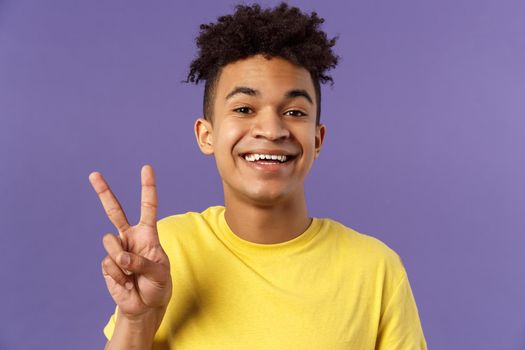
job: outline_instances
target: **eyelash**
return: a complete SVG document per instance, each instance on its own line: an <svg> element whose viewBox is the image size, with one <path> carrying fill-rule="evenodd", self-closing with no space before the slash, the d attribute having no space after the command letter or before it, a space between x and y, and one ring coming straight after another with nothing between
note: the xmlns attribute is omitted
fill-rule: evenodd
<svg viewBox="0 0 525 350"><path fill-rule="evenodd" d="M307 116L307 114L299 110L290 110L284 113L286 114L291 112L300 113L300 115L291 115L297 117L302 117ZM248 107L240 107L235 109L232 111L237 112L242 114L246 114L250 112L243 112L240 110L248 110L252 111L252 109Z"/></svg>
<svg viewBox="0 0 525 350"><path fill-rule="evenodd" d="M292 115L298 117L302 117L306 116L306 113L303 112L299 110L290 110L285 113L294 112L300 113L300 115Z"/></svg>
<svg viewBox="0 0 525 350"><path fill-rule="evenodd" d="M242 114L246 114L249 112L241 112L241 110L248 110L252 111L252 109L248 107L242 106L244 107L240 107L233 110L235 112L237 112Z"/></svg>

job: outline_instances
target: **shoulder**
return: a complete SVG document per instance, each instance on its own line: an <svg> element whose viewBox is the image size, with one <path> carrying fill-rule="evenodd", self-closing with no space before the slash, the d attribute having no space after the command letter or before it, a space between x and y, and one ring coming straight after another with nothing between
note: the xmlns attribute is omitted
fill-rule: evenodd
<svg viewBox="0 0 525 350"><path fill-rule="evenodd" d="M324 223L325 229L335 236L339 243L350 245L356 250L366 251L369 255L371 253L383 256L393 257L397 256L397 253L383 241L369 234L363 233L345 225L343 223L330 219L322 219Z"/></svg>
<svg viewBox="0 0 525 350"><path fill-rule="evenodd" d="M188 212L181 214L177 214L165 217L157 221L157 227L159 232L169 230L174 227L178 228L182 227L200 225L213 220L219 216L224 209L224 207L220 206L213 206L208 208L201 212Z"/></svg>
<svg viewBox="0 0 525 350"><path fill-rule="evenodd" d="M157 222L157 226L159 237L162 243L167 243L182 238L187 241L191 237L196 237L210 231L213 231L220 216L224 209L222 206L212 206L201 212L189 212L168 216L161 219Z"/></svg>
<svg viewBox="0 0 525 350"><path fill-rule="evenodd" d="M372 268L378 272L389 274L397 275L397 278L401 278L405 271L401 258L397 252L381 240L371 235L360 232L337 221L330 219L322 219L324 222L324 227L333 238L341 249L343 253L351 259L353 263L358 262L368 268Z"/></svg>

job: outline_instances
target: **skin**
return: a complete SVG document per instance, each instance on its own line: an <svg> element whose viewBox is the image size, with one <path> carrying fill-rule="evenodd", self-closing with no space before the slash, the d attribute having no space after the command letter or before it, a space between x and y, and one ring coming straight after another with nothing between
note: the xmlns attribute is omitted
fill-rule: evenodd
<svg viewBox="0 0 525 350"><path fill-rule="evenodd" d="M283 242L294 238L306 230L312 220L308 216L304 192L304 182L315 158L319 155L326 130L324 125L316 125L315 89L308 71L281 58L266 59L261 54L225 66L216 87L213 114L210 122L200 117L195 124L195 134L201 151L206 155L214 154L223 185L226 211L225 218L232 231L245 240L266 244ZM296 155L283 171L273 172L252 169L241 156L245 153L259 150L271 150ZM311 101L301 95L293 97L287 96L290 91L305 91ZM228 98L239 87L249 88L257 93L239 92Z"/></svg>
<svg viewBox="0 0 525 350"><path fill-rule="evenodd" d="M94 172L90 174L89 179L101 202L110 220L118 231L120 235L106 234L103 238L103 245L108 254L102 261L102 272L109 292L119 309L114 333L111 341L106 344L106 349L151 349L154 335L160 324L171 296L172 288L169 260L160 244L156 225L157 219L157 196L154 173L151 166L147 165L142 168L141 175L142 190L141 195L141 212L139 221L135 226L130 225L122 208L106 181L100 173Z"/></svg>
<svg viewBox="0 0 525 350"><path fill-rule="evenodd" d="M315 90L308 71L281 58L268 59L258 55L226 65L223 69L216 86L213 114L211 121L199 117L195 123L195 135L201 151L207 155L214 155L223 184L227 223L235 234L248 241L264 244L279 243L295 238L307 229L311 222L307 210L304 192L304 182L314 160L319 155L325 134L325 126L316 124ZM135 226L130 225L122 208L102 175L96 171L90 174L89 179L109 218L120 234L106 234L102 240L107 255L102 262L102 271L108 290L119 309L114 334L106 349L150 349L156 331L160 325L172 293L172 283L168 258L160 244L156 225L158 204L154 172L151 166L145 165L141 172L142 191L140 220ZM241 156L247 153L276 153L285 154L294 159L282 165L249 163Z"/></svg>

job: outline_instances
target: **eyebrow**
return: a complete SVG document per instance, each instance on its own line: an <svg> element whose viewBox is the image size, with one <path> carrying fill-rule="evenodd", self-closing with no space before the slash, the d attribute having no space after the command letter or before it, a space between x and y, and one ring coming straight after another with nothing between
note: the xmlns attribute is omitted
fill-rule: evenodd
<svg viewBox="0 0 525 350"><path fill-rule="evenodd" d="M255 96L260 95L259 91L245 86L236 86L224 99L227 100L238 94L245 94L251 96ZM285 95L285 99L293 99L299 97L304 97L311 104L313 104L313 100L306 90L300 89L294 89L289 91Z"/></svg>
<svg viewBox="0 0 525 350"><path fill-rule="evenodd" d="M286 97L287 99L291 99L299 97L303 97L307 99L310 103L311 104L313 104L313 100L312 99L306 90L299 89L295 89L288 92L287 91Z"/></svg>
<svg viewBox="0 0 525 350"><path fill-rule="evenodd" d="M231 98L235 95L240 94L244 94L252 96L255 96L259 94L259 92L251 88L242 86L237 86L239 87L235 87L226 97L225 100L227 100Z"/></svg>

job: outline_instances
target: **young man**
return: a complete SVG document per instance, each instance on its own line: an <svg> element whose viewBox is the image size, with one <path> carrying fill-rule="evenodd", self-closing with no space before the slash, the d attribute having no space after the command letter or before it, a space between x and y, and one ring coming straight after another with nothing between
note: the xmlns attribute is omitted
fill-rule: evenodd
<svg viewBox="0 0 525 350"><path fill-rule="evenodd" d="M203 25L197 42L201 55L192 63L188 80L194 82L205 79L204 116L195 122L196 139L203 154L214 155L223 184L225 205L212 207L201 213L187 213L156 220L157 199L153 169L149 166L143 167L141 216L138 225L130 226L118 202L99 173L91 173L90 179L110 219L119 231L119 236L108 234L102 239L108 254L102 263L103 275L117 308L105 329L109 349L326 349L427 349L418 314L404 267L397 254L377 239L359 233L332 220L309 217L304 194L304 180L322 146L326 127L320 123L320 83L332 80L324 72L338 64L332 49L336 39L329 40L318 27L323 21L314 13L307 15L295 8L282 4L275 8L263 10L258 6L238 6L234 15L221 17L216 24Z"/></svg>

